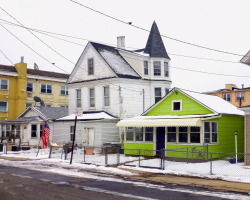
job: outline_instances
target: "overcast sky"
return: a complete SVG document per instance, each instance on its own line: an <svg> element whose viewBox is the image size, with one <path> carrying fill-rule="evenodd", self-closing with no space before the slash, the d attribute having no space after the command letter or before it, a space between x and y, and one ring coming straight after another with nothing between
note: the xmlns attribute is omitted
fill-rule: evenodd
<svg viewBox="0 0 250 200"><path fill-rule="evenodd" d="M250 87L250 67L238 62L250 49L250 27L248 23L250 16L250 0L160 0L156 1L142 0L135 1L131 0L122 1L112 0L74 0L83 5L125 22L131 22L134 26L115 20L68 0L0 0L0 44L0 64L9 65L20 62L20 57L24 55L24 60L31 69L36 62L41 70L46 70L71 73L74 66L88 41L95 41L112 45L116 45L116 36L126 36L125 42L126 48L133 48L137 49L145 47L149 33L143 29L150 30L152 23L156 21L167 51L171 59L170 66L172 83L172 87L176 87L201 92L224 88L226 83L236 83L240 88L243 83L245 87ZM26 27L81 38L77 39L51 34L53 37L33 31L37 38L25 29L8 23L18 24L17 20ZM71 43L54 38L55 37L70 41ZM197 48L195 44L206 48ZM221 53L216 50L224 51L229 53ZM176 41L180 40L186 43ZM205 49L214 49L214 51Z"/></svg>

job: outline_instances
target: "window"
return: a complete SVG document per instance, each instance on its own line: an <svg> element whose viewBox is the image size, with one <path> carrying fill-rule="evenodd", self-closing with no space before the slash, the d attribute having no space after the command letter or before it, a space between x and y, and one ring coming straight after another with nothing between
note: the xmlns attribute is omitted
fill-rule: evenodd
<svg viewBox="0 0 250 200"><path fill-rule="evenodd" d="M236 99L237 101L241 101L244 100L244 93L236 93Z"/></svg>
<svg viewBox="0 0 250 200"><path fill-rule="evenodd" d="M42 137L43 129L43 125L41 123L40 125L40 139Z"/></svg>
<svg viewBox="0 0 250 200"><path fill-rule="evenodd" d="M204 122L204 143L217 143L217 134L218 136L217 122Z"/></svg>
<svg viewBox="0 0 250 200"><path fill-rule="evenodd" d="M168 62L164 62L164 76L167 77L169 76L169 71Z"/></svg>
<svg viewBox="0 0 250 200"><path fill-rule="evenodd" d="M76 89L76 106L77 108L81 107L81 89Z"/></svg>
<svg viewBox="0 0 250 200"><path fill-rule="evenodd" d="M156 103L161 100L162 96L161 92L161 88L155 88L155 103Z"/></svg>
<svg viewBox="0 0 250 200"><path fill-rule="evenodd" d="M134 128L132 127L127 127L126 130L126 141L130 141L143 142L153 142L154 140L154 136L153 127L138 127Z"/></svg>
<svg viewBox="0 0 250 200"><path fill-rule="evenodd" d="M90 88L89 91L89 96L90 100L89 98L90 106L91 107L95 107L95 93L94 88Z"/></svg>
<svg viewBox="0 0 250 200"><path fill-rule="evenodd" d="M1 135L2 137L6 137L6 125L1 125Z"/></svg>
<svg viewBox="0 0 250 200"><path fill-rule="evenodd" d="M15 125L16 133L16 137L20 137L21 133L21 126L19 125Z"/></svg>
<svg viewBox="0 0 250 200"><path fill-rule="evenodd" d="M41 84L41 93L53 94L52 93L52 85L45 84Z"/></svg>
<svg viewBox="0 0 250 200"><path fill-rule="evenodd" d="M148 61L144 61L144 75L148 75Z"/></svg>
<svg viewBox="0 0 250 200"><path fill-rule="evenodd" d="M105 86L104 89L104 105L105 107L110 106L110 93L109 86Z"/></svg>
<svg viewBox="0 0 250 200"><path fill-rule="evenodd" d="M0 112L6 112L7 110L7 102L3 101L0 101Z"/></svg>
<svg viewBox="0 0 250 200"><path fill-rule="evenodd" d="M161 62L159 61L155 61L153 62L154 68L154 76L161 76Z"/></svg>
<svg viewBox="0 0 250 200"><path fill-rule="evenodd" d="M68 108L68 106L66 105L60 105L61 108Z"/></svg>
<svg viewBox="0 0 250 200"><path fill-rule="evenodd" d="M11 137L11 125L6 125L6 137Z"/></svg>
<svg viewBox="0 0 250 200"><path fill-rule="evenodd" d="M178 127L167 127L167 142L176 142L177 128Z"/></svg>
<svg viewBox="0 0 250 200"><path fill-rule="evenodd" d="M26 108L33 106L32 105L32 103L26 103Z"/></svg>
<svg viewBox="0 0 250 200"><path fill-rule="evenodd" d="M3 90L7 90L8 88L8 80L6 79L0 79L0 89Z"/></svg>
<svg viewBox="0 0 250 200"><path fill-rule="evenodd" d="M63 95L68 95L68 88L65 86L61 86L61 90L60 94Z"/></svg>
<svg viewBox="0 0 250 200"><path fill-rule="evenodd" d="M88 75L93 75L94 73L94 59L92 58L90 59L88 59Z"/></svg>
<svg viewBox="0 0 250 200"><path fill-rule="evenodd" d="M188 127L179 127L178 142L181 143L188 143Z"/></svg>
<svg viewBox="0 0 250 200"><path fill-rule="evenodd" d="M230 93L227 93L223 94L223 99L227 101L230 101L231 99L231 94Z"/></svg>
<svg viewBox="0 0 250 200"><path fill-rule="evenodd" d="M138 127L136 128L135 129L135 137L136 141L143 141L143 128L142 127Z"/></svg>
<svg viewBox="0 0 250 200"><path fill-rule="evenodd" d="M182 104L181 100L175 100L173 101L172 102L172 111L181 111L182 109Z"/></svg>
<svg viewBox="0 0 250 200"><path fill-rule="evenodd" d="M200 127L167 127L166 132L167 130L167 142L170 143L200 143Z"/></svg>
<svg viewBox="0 0 250 200"><path fill-rule="evenodd" d="M29 82L27 82L26 91L29 92L33 92L33 83Z"/></svg>
<svg viewBox="0 0 250 200"><path fill-rule="evenodd" d="M126 130L126 141L133 141L134 139L134 128L132 127L127 127Z"/></svg>
<svg viewBox="0 0 250 200"><path fill-rule="evenodd" d="M36 138L37 136L37 125L36 124L32 124L31 127L31 136L32 138Z"/></svg>
<svg viewBox="0 0 250 200"><path fill-rule="evenodd" d="M76 126L70 126L70 141L73 141L74 131L74 127Z"/></svg>

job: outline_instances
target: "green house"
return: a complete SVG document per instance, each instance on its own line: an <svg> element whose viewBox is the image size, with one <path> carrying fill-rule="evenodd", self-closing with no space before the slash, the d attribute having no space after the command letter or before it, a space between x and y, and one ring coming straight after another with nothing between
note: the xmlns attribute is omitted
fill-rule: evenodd
<svg viewBox="0 0 250 200"><path fill-rule="evenodd" d="M196 152L218 152L217 157L222 157L219 153L234 153L237 145L237 153L244 153L244 113L231 104L221 98L216 96L203 94L180 89L175 87L162 99L147 110L140 116L122 120L116 124L124 133L124 152L128 155L144 155L153 156L158 155L161 149L166 149L167 157L184 158L187 156L192 157L201 157L206 160L206 154L200 155ZM192 152L188 156L186 151ZM233 157L227 156L224 154L223 157Z"/></svg>

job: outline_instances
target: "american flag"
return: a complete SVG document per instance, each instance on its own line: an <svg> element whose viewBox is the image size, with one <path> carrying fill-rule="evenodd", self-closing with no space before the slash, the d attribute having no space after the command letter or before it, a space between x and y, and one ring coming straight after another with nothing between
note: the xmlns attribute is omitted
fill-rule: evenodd
<svg viewBox="0 0 250 200"><path fill-rule="evenodd" d="M48 123L44 124L44 135L46 139L48 139L50 135L50 129L48 124L46 124Z"/></svg>

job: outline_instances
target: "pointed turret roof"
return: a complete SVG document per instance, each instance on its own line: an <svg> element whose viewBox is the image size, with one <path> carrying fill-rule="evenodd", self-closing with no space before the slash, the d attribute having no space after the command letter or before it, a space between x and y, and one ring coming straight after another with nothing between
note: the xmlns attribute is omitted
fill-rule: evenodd
<svg viewBox="0 0 250 200"><path fill-rule="evenodd" d="M151 57L158 57L170 59L170 57L168 55L163 42L159 31L157 25L155 21L154 21L152 25L151 29L147 42L145 49L144 48L144 53L148 53L150 56Z"/></svg>

